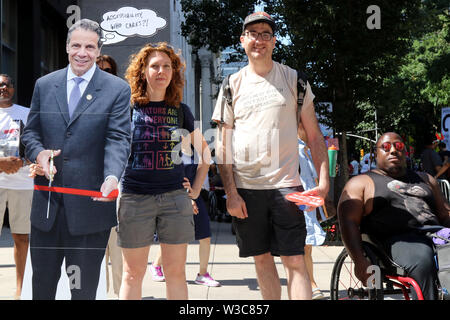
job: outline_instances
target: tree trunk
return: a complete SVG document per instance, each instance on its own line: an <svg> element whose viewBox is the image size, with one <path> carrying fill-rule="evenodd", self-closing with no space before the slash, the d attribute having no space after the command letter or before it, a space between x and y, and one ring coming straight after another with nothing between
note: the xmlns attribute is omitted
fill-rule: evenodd
<svg viewBox="0 0 450 320"><path fill-rule="evenodd" d="M339 146L338 159L339 169L338 173L334 179L334 203L336 208L343 189L345 185L349 178L348 167L347 144L347 137L345 131L339 136Z"/></svg>

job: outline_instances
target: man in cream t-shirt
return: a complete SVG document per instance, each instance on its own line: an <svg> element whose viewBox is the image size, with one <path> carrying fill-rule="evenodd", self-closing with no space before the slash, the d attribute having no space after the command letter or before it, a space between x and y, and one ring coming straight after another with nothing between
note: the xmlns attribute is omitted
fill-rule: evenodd
<svg viewBox="0 0 450 320"><path fill-rule="evenodd" d="M297 129L298 120L302 122L308 137L314 164L319 175L319 185L315 188L308 190L308 194L326 197L329 187L327 150L316 118L313 101L314 97L308 82L302 106L297 107L297 71L271 60L276 41L274 34L276 26L272 18L266 12L257 12L248 16L244 22L241 43L248 57L249 64L238 72L230 76L229 82L232 98L231 106L224 102L222 87L212 119L219 123L216 153L220 173L227 197L227 209L233 219L240 257L254 257L256 274L263 299L281 299L281 286L273 256L280 256L287 273L288 285L288 294L290 299L311 299L312 291L304 259L304 248L306 235L305 220L302 212L295 204L285 200L285 195L302 190L298 171L299 167Z"/></svg>
<svg viewBox="0 0 450 320"><path fill-rule="evenodd" d="M28 166L24 166L24 162L19 156L19 142L21 123L25 126L27 119L29 109L12 103L14 92L14 88L12 80L8 75L2 74L0 77L0 233L3 222L6 208L8 206L10 228L14 242L14 256L16 267L16 289L15 298L19 299L21 292L24 272L29 243L30 223L30 217L33 188L33 181L29 176L29 170Z"/></svg>

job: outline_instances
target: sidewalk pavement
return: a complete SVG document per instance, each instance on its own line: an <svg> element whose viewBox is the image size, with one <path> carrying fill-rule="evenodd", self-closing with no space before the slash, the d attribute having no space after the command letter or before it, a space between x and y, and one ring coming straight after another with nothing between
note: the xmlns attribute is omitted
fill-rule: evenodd
<svg viewBox="0 0 450 320"><path fill-rule="evenodd" d="M188 246L186 273L190 300L262 300L257 283L253 260L252 258L239 258L234 236L231 231L231 223L212 221L211 226L212 236L210 258L208 269L213 278L221 283L221 287L207 287L195 284L194 280L199 270L199 256L198 251L199 247L198 240ZM0 238L0 300L13 300L15 291L15 267L13 255L13 242L8 228L3 228ZM321 246L313 248L314 278L327 299L329 299L330 282L333 265L338 255L342 251L342 247L336 246ZM165 282L153 282L149 267L143 285L143 299L166 299ZM280 259L275 257L276 265L280 276L282 287L282 299L287 301L287 284L285 272ZM157 254L159 246L155 245L150 248L149 265ZM108 299L117 299L111 288L107 295Z"/></svg>

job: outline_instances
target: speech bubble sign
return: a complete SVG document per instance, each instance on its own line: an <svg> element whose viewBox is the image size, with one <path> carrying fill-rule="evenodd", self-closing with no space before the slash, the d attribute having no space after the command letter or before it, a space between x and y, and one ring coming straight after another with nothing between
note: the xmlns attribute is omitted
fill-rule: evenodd
<svg viewBox="0 0 450 320"><path fill-rule="evenodd" d="M147 37L154 35L158 30L164 28L167 24L166 20L158 16L153 10L147 9L137 9L133 7L123 7L115 11L111 11L103 14L103 20L100 25L103 30L107 32L112 32L124 37L140 36Z"/></svg>
<svg viewBox="0 0 450 320"><path fill-rule="evenodd" d="M117 32L112 32L104 31L103 37L102 42L103 40L103 45L107 45L117 43L125 40L127 37L122 36L116 33Z"/></svg>

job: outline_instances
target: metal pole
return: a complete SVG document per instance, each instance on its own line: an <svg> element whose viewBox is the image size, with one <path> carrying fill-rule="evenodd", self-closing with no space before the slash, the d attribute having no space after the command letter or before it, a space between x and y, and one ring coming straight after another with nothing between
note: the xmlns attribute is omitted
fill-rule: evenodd
<svg viewBox="0 0 450 320"><path fill-rule="evenodd" d="M348 136L349 136L358 138L369 141L370 142L371 142L375 143L376 141L366 137L353 134L347 133L345 134ZM338 133L335 134L337 135L342 135L342 133L340 132Z"/></svg>
<svg viewBox="0 0 450 320"><path fill-rule="evenodd" d="M375 140L378 140L378 132L377 117L377 110L375 107L375 131L376 133Z"/></svg>

